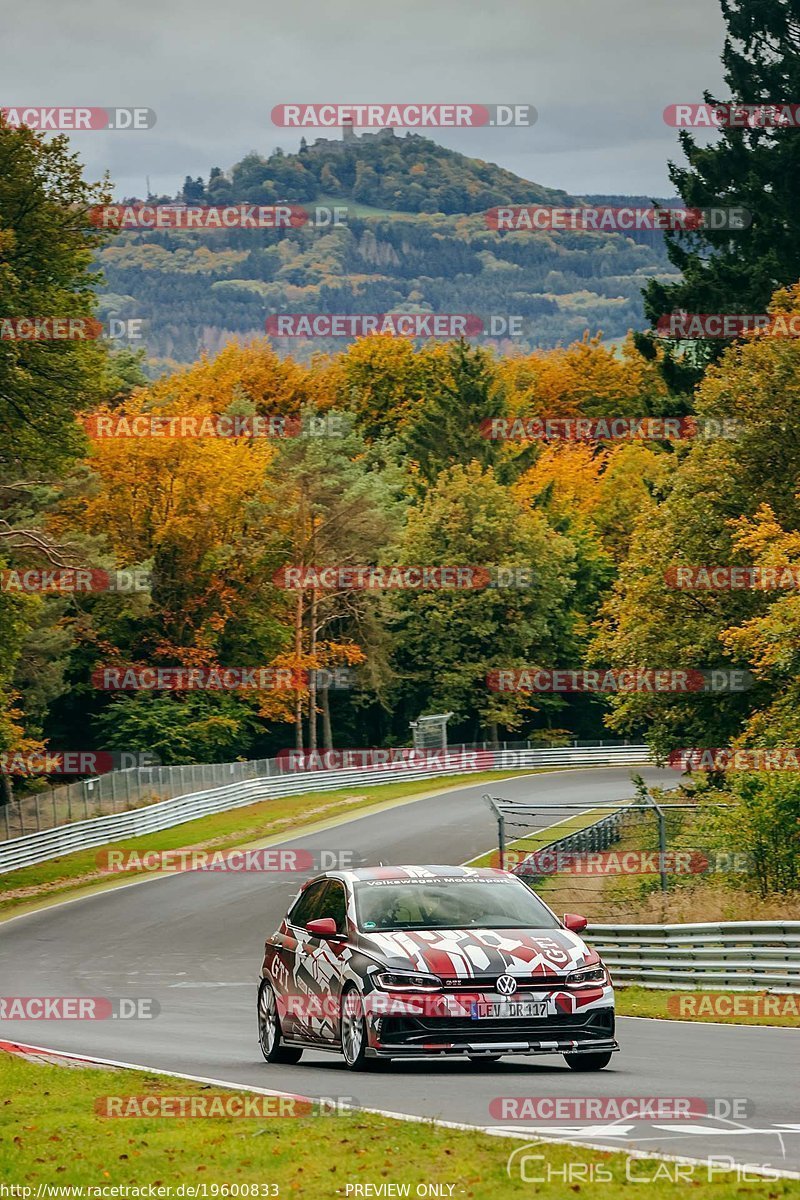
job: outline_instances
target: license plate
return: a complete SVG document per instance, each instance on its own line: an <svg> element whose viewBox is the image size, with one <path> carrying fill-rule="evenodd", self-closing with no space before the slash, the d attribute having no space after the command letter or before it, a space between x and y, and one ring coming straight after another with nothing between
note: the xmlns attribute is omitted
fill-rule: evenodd
<svg viewBox="0 0 800 1200"><path fill-rule="evenodd" d="M547 1016L547 1001L513 1000L499 1000L495 1001L473 1001L471 1007L471 1016L472 1020L506 1018L516 1019L535 1018L541 1018Z"/></svg>

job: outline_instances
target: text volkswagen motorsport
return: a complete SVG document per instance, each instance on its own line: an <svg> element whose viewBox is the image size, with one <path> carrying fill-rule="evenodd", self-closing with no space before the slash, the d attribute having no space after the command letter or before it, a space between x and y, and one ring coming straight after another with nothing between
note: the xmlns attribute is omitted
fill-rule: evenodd
<svg viewBox="0 0 800 1200"><path fill-rule="evenodd" d="M298 1062L304 1047L341 1052L350 1068L363 1068L381 1059L465 1054L478 1061L513 1054L563 1053L571 1068L592 1071L606 1066L615 1049L613 990L601 958L578 937L586 918L566 915L563 924L519 878L501 870L440 866L422 867L388 867L328 872L306 882L277 931L267 940L258 995L259 1040L264 1057L271 1062Z"/></svg>

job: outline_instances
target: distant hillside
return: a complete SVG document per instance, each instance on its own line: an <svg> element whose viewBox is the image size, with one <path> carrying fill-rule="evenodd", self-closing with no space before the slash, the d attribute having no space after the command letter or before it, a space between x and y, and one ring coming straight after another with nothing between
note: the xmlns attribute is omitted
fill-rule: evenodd
<svg viewBox="0 0 800 1200"><path fill-rule="evenodd" d="M497 166L464 156L417 135L400 136L384 131L348 142L320 139L297 154L248 155L227 173L214 167L207 180L187 178L180 197L149 197L162 202L339 205L348 207L346 224L326 229L124 232L100 256L106 282L101 308L106 315L141 318L152 368L195 359L202 349L216 351L232 336L263 334L266 316L288 312L382 312L400 309L524 317L524 336L512 343L526 349L571 341L587 331L615 339L643 323L640 289L647 276L670 273L660 233L641 233L632 238L614 234L498 232L488 228L483 213L496 205L521 204L575 205L580 199L523 179ZM297 357L342 347L342 340L308 343L284 340L278 348ZM624 196L602 202L625 202Z"/></svg>
<svg viewBox="0 0 800 1200"><path fill-rule="evenodd" d="M351 142L320 138L308 146L303 138L298 155L286 155L279 151L266 159L254 152L235 165L227 176L215 167L207 181L187 179L184 199L213 204L244 201L268 205L284 201L301 204L324 196L334 196L390 211L455 214L481 212L499 204L568 203L567 194L526 181L498 166L461 155L414 133L398 137L391 129L372 134L366 133Z"/></svg>

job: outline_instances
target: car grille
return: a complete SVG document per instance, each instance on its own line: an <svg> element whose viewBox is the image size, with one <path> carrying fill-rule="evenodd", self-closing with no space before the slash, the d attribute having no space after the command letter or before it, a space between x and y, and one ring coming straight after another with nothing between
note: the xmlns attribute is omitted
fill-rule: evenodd
<svg viewBox="0 0 800 1200"><path fill-rule="evenodd" d="M606 1040L614 1035L614 1011L609 1008L592 1010L584 1013L562 1014L549 1018L497 1019L432 1018L407 1016L381 1018L379 1032L380 1041L385 1044L392 1042L405 1043L432 1040L479 1042L493 1041L506 1042L517 1039L529 1041L549 1041L573 1038L579 1033L582 1041L595 1039Z"/></svg>
<svg viewBox="0 0 800 1200"><path fill-rule="evenodd" d="M473 977L455 979L443 978L444 988L448 993L496 991L498 975L487 976L483 975L478 975ZM513 976L516 980L517 986L516 991L549 991L565 989L565 976L539 976L521 977Z"/></svg>

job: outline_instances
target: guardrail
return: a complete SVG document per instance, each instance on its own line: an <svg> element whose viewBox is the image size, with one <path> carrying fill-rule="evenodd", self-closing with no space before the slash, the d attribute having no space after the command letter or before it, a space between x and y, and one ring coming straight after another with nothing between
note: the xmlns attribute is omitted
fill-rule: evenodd
<svg viewBox="0 0 800 1200"><path fill-rule="evenodd" d="M277 757L219 763L196 763L181 765L138 765L15 796L11 804L0 804L0 841L18 837L78 821L123 812L159 801L242 782L281 775L287 771L299 769L285 752ZM557 747L529 741L504 741L499 746L488 743L456 743L449 748L451 752L547 750ZM630 745L627 741L574 741L560 745L571 750L603 749ZM322 751L313 769L351 767L365 769L378 761L355 760L348 763L326 761L326 752ZM339 749L334 755L345 753Z"/></svg>
<svg viewBox="0 0 800 1200"><path fill-rule="evenodd" d="M556 766L594 766L618 764L640 765L650 761L648 746L615 746L589 748L573 747L515 750L443 751L433 757L429 751L424 762L389 763L367 769L348 769L294 772L262 777L217 788L185 794L151 804L146 807L75 822L0 842L0 874L79 850L91 848L169 828L199 817L282 796L356 786L369 786L404 778L424 779L471 772Z"/></svg>
<svg viewBox="0 0 800 1200"><path fill-rule="evenodd" d="M587 940L607 964L616 985L634 984L659 989L720 988L739 991L800 991L800 921L764 921L658 925L619 925L589 924L586 933Z"/></svg>

